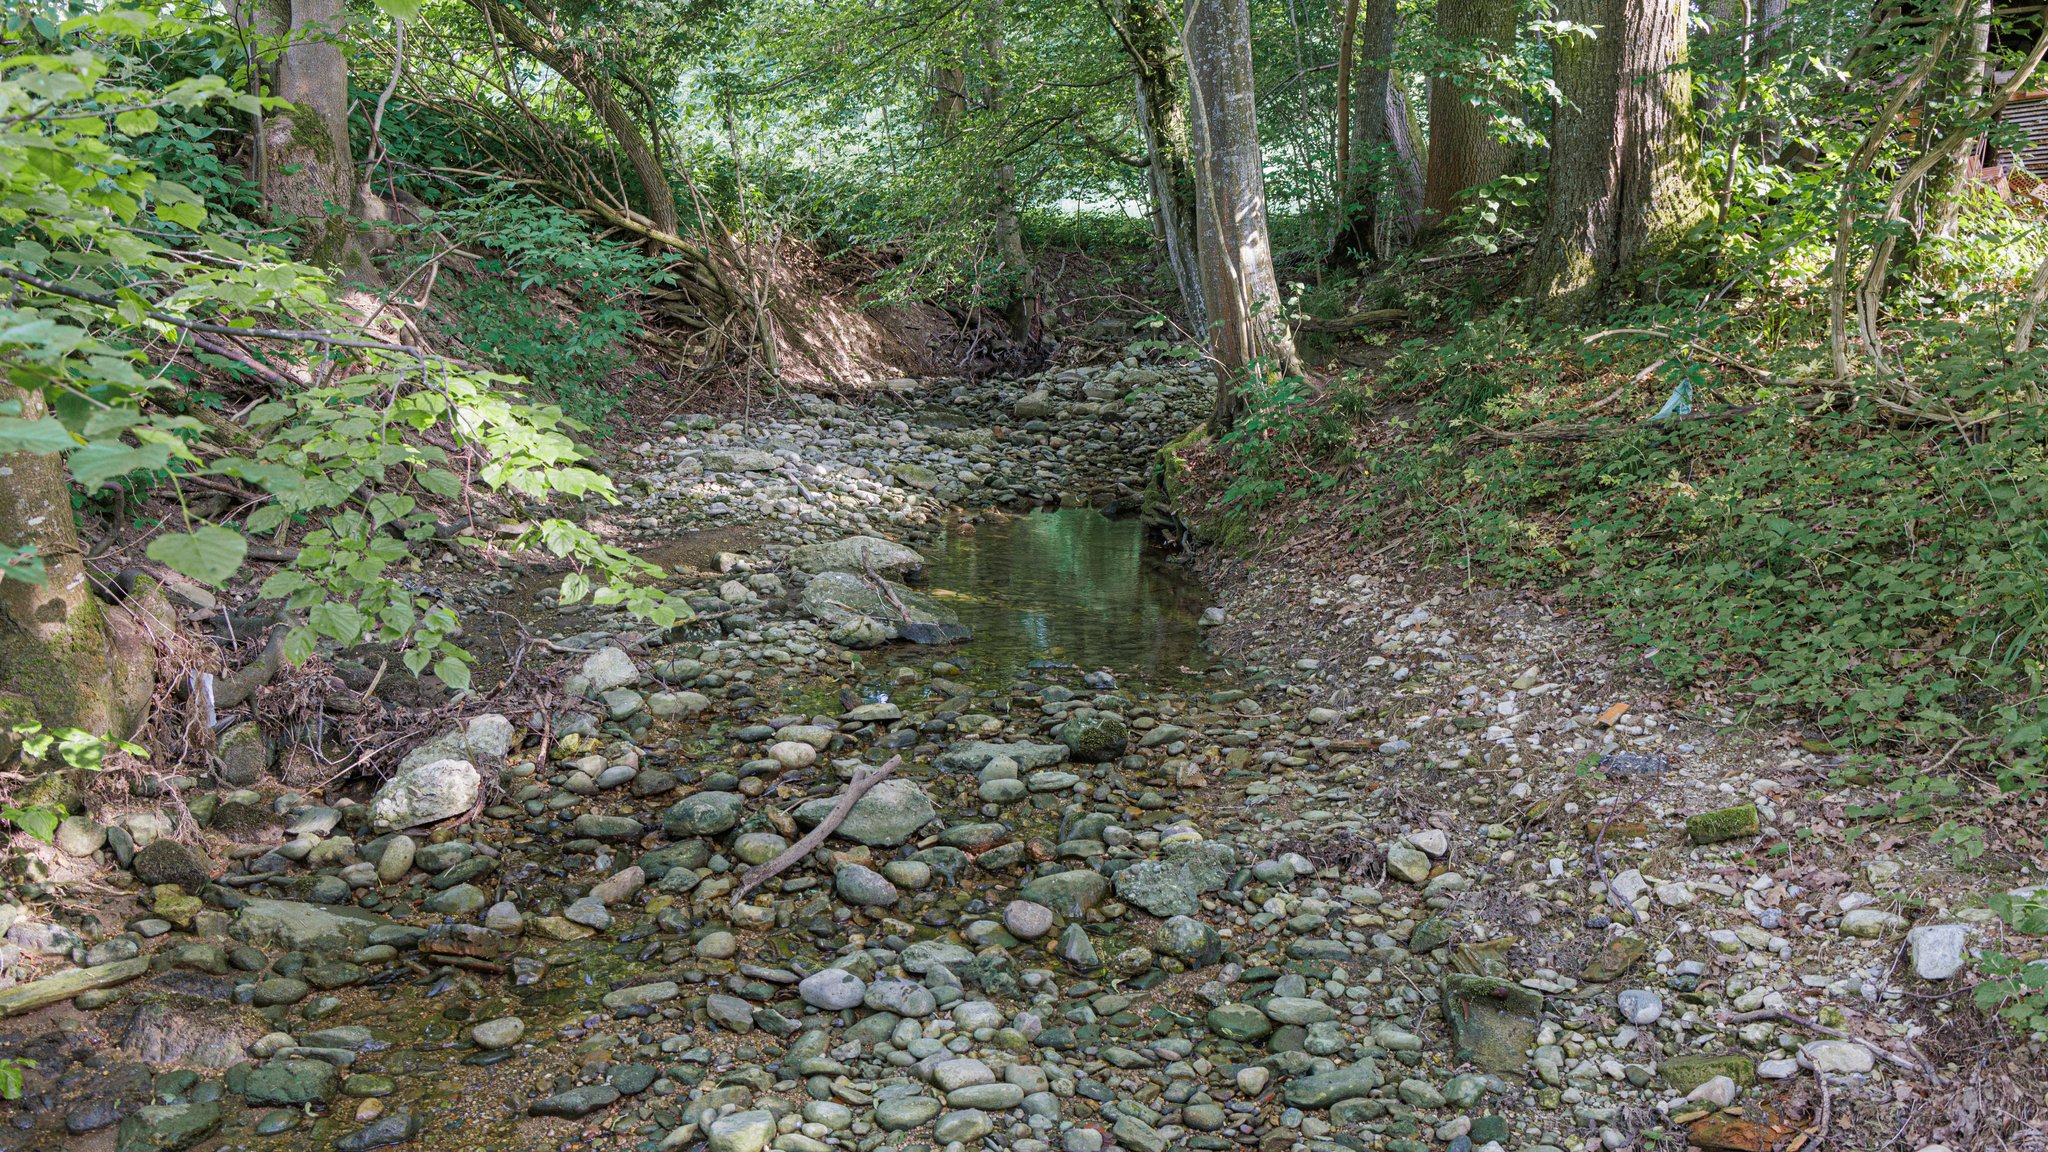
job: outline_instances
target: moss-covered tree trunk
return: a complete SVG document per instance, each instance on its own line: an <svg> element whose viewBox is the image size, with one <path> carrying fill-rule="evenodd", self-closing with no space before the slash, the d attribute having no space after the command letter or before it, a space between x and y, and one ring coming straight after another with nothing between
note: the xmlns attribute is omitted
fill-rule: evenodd
<svg viewBox="0 0 2048 1152"><path fill-rule="evenodd" d="M1249 369L1298 375L1302 370L1282 308L1283 303L1271 254L1256 113L1247 0L1189 0L1181 37L1189 75L1192 155L1197 188L1199 256L1211 332L1211 352L1218 371L1218 391L1210 428L1219 434L1230 428L1241 405L1240 388Z"/></svg>
<svg viewBox="0 0 2048 1152"><path fill-rule="evenodd" d="M1006 293L1004 311L1013 341L1024 342L1031 338L1040 308L1034 268L1024 248L1016 166L1005 158L994 165L991 208L994 215L994 245L1004 271L1012 278ZM1001 133L1005 103L1009 96L1005 36L1006 11L1002 0L985 0L981 8L984 77L983 104L992 126Z"/></svg>
<svg viewBox="0 0 2048 1152"><path fill-rule="evenodd" d="M1435 231L1464 204L1467 191L1505 175L1513 158L1513 149L1496 138L1491 111L1478 102L1480 92L1456 66L1431 77L1428 96L1429 138L1422 227ZM1436 30L1454 58L1503 54L1513 46L1520 7L1519 0L1436 0Z"/></svg>
<svg viewBox="0 0 2048 1152"><path fill-rule="evenodd" d="M47 727L74 727L99 735L131 736L141 722L153 672L150 646L127 612L103 605L93 593L73 515L65 466L57 455L23 452L0 456L0 546L33 546L44 562L45 582L39 585L12 579L0 580L0 694L16 698L0 709L11 720L26 711ZM19 402L25 419L41 419L47 412L42 396L0 384L0 399Z"/></svg>
<svg viewBox="0 0 2048 1152"><path fill-rule="evenodd" d="M1528 268L1525 292L1551 313L1582 312L1623 291L1645 294L1674 272L1681 240L1710 210L1701 181L1698 141L1692 125L1685 0L1563 0L1559 18L1598 29L1597 35L1565 35L1553 40L1553 71L1562 98L1551 127L1551 165L1545 223Z"/></svg>
<svg viewBox="0 0 2048 1152"><path fill-rule="evenodd" d="M276 220L294 222L301 230L301 258L363 280L376 276L360 244L356 226L358 185L348 133L348 66L341 46L346 20L344 0L265 0L250 9L257 32L283 42L272 58L271 95L289 102L290 107L268 111L263 119L263 170L259 177L267 207Z"/></svg>
<svg viewBox="0 0 2048 1152"><path fill-rule="evenodd" d="M1164 0L1129 0L1120 29L1123 45L1133 61L1137 120L1146 144L1147 175L1160 237L1190 324L1197 333L1206 336L1208 316L1203 300L1196 228L1197 200L1190 155L1188 116L1181 71L1176 17Z"/></svg>
<svg viewBox="0 0 2048 1152"><path fill-rule="evenodd" d="M1400 19L1397 0L1365 0L1364 17L1357 30L1356 63L1349 76L1350 94L1344 169L1341 183L1343 212L1332 251L1341 260L1383 259L1413 243L1423 224L1424 174L1413 143L1410 113L1392 66Z"/></svg>

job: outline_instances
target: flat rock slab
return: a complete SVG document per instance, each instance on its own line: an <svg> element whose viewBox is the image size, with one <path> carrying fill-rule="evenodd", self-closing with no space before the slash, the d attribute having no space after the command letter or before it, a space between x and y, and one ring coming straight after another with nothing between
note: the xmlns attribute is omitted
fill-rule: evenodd
<svg viewBox="0 0 2048 1152"><path fill-rule="evenodd" d="M393 925L388 919L344 906L320 906L298 902L251 897L238 912L232 932L237 939L263 948L335 952L365 947L373 930Z"/></svg>
<svg viewBox="0 0 2048 1152"><path fill-rule="evenodd" d="M1015 761L1022 770L1042 768L1066 761L1071 751L1063 744L1039 744L1027 742L1000 743L976 741L968 741L952 745L934 761L934 765L942 770L978 772L996 757L1007 757Z"/></svg>

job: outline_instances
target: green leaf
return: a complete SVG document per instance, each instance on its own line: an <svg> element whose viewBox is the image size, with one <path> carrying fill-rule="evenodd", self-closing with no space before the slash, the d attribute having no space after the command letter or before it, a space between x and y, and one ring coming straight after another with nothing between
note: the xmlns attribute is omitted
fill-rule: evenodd
<svg viewBox="0 0 2048 1152"><path fill-rule="evenodd" d="M199 228L206 221L206 212L203 205L186 202L176 203L157 203L156 214L165 221L193 229Z"/></svg>
<svg viewBox="0 0 2048 1152"><path fill-rule="evenodd" d="M12 417L0 417L0 453L26 452L45 453L60 452L77 446L77 442L55 417L44 417L33 421Z"/></svg>
<svg viewBox="0 0 2048 1152"><path fill-rule="evenodd" d="M247 554L247 542L239 532L213 525L205 525L190 533L163 534L151 542L145 552L149 557L201 583L219 585L238 570Z"/></svg>
<svg viewBox="0 0 2048 1152"><path fill-rule="evenodd" d="M160 469L169 461L170 447L163 444L149 444L134 448L117 440L91 442L70 455L69 462L73 478L86 489L95 489L104 482L138 471Z"/></svg>
<svg viewBox="0 0 2048 1152"><path fill-rule="evenodd" d="M380 527L404 516L411 512L417 504L413 497L401 495L381 494L370 499L367 505L373 524Z"/></svg>
<svg viewBox="0 0 2048 1152"><path fill-rule="evenodd" d="M403 20L417 19L421 11L423 0L376 0L377 7L393 18Z"/></svg>
<svg viewBox="0 0 2048 1152"><path fill-rule="evenodd" d="M563 577L557 601L563 605L578 603L590 590L590 580L581 573L571 572Z"/></svg>
<svg viewBox="0 0 2048 1152"><path fill-rule="evenodd" d="M471 684L471 672L469 667L460 660L451 656L440 659L434 666L434 675L451 690L460 691L468 689Z"/></svg>
<svg viewBox="0 0 2048 1152"><path fill-rule="evenodd" d="M313 608L309 616L309 623L313 629L345 645L355 643L362 633L364 621L359 611L351 605L334 601L324 601Z"/></svg>
<svg viewBox="0 0 2048 1152"><path fill-rule="evenodd" d="M8 807L0 810L0 814L15 824L34 838L45 843L51 843L62 818L56 810L36 806L25 808Z"/></svg>
<svg viewBox="0 0 2048 1152"><path fill-rule="evenodd" d="M420 484L430 492L448 498L456 498L461 494L462 486L460 479L452 473L441 469L426 469L416 474Z"/></svg>
<svg viewBox="0 0 2048 1152"><path fill-rule="evenodd" d="M129 109L118 113L114 119L117 130L129 136L141 136L156 132L161 119L154 109Z"/></svg>
<svg viewBox="0 0 2048 1152"><path fill-rule="evenodd" d="M9 579L40 586L47 582L44 560L33 545L19 547L0 545L0 581Z"/></svg>

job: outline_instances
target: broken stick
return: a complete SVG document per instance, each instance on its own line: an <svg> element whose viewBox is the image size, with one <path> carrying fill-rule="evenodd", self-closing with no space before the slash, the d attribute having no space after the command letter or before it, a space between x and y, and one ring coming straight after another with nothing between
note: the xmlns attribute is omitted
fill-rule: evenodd
<svg viewBox="0 0 2048 1152"><path fill-rule="evenodd" d="M800 840L767 863L747 872L734 893L732 903L738 905L754 890L807 856L847 819L856 803L867 791L887 777L901 764L901 756L895 756L873 771L857 770L844 792L824 819Z"/></svg>

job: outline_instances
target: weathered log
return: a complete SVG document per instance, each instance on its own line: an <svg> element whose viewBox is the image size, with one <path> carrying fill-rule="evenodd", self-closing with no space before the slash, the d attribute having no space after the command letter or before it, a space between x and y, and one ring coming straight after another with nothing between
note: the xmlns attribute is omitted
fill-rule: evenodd
<svg viewBox="0 0 2048 1152"><path fill-rule="evenodd" d="M149 971L149 961L144 957L87 968L69 970L0 992L0 1018L26 1013L53 1004L69 1000L87 991L115 986L137 978Z"/></svg>

